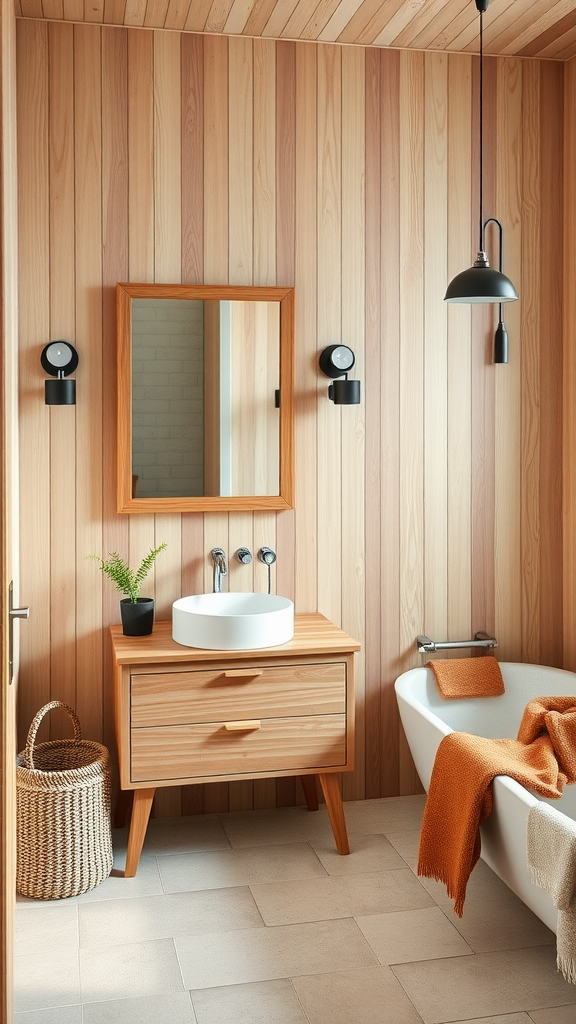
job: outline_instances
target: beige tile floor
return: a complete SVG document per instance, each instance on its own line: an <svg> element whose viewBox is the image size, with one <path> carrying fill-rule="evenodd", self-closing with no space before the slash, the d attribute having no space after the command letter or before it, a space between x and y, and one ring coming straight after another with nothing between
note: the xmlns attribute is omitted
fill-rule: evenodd
<svg viewBox="0 0 576 1024"><path fill-rule="evenodd" d="M576 986L568 985L555 970L555 936L480 862L470 880L463 919L456 918L442 885L415 877L415 863L424 797L402 797L345 804L352 853L347 857L338 857L324 806L313 814L302 807L151 822L136 878L123 879L126 830L114 832L115 869L104 883L80 897L46 904L19 898L16 913L15 982L16 1024L331 1024L576 1024Z"/></svg>

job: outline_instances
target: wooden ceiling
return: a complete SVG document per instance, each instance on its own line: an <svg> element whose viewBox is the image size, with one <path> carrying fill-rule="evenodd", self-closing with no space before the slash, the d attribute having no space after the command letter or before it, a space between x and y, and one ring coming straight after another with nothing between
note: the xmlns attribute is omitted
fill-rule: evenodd
<svg viewBox="0 0 576 1024"><path fill-rule="evenodd" d="M22 17L185 31L405 48L476 52L478 48L478 15L474 0L15 0L17 15ZM492 0L484 21L484 51L488 54L515 55L565 60L576 55L576 0Z"/></svg>

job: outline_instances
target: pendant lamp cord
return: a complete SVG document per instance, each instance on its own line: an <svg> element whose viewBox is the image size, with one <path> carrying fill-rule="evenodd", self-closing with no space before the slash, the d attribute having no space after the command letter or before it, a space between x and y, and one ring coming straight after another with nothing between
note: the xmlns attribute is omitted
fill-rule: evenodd
<svg viewBox="0 0 576 1024"><path fill-rule="evenodd" d="M480 198L479 251L484 253L484 233L483 210L483 11L480 9L480 77L479 118L479 151L480 173L479 182Z"/></svg>

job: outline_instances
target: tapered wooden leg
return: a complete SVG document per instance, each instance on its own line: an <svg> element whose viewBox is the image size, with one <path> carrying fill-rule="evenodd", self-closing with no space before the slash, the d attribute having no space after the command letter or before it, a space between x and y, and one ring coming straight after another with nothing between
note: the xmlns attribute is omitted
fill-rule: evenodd
<svg viewBox="0 0 576 1024"><path fill-rule="evenodd" d="M350 853L339 781L336 773L320 773L319 777L338 853L345 856Z"/></svg>
<svg viewBox="0 0 576 1024"><path fill-rule="evenodd" d="M114 823L114 828L123 828L126 823L129 809L132 803L133 791L127 790L119 790L117 797L115 810Z"/></svg>
<svg viewBox="0 0 576 1024"><path fill-rule="evenodd" d="M152 804L156 789L136 789L134 793L134 800L128 840L125 872L124 877L133 877L136 873L149 819Z"/></svg>
<svg viewBox="0 0 576 1024"><path fill-rule="evenodd" d="M319 808L316 781L316 775L304 775L299 778L303 787L303 788L307 806L310 811L317 811Z"/></svg>

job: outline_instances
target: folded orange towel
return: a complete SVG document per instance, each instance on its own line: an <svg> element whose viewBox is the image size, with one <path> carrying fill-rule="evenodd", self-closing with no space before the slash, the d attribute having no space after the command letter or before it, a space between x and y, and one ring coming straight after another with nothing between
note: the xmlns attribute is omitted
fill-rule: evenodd
<svg viewBox="0 0 576 1024"><path fill-rule="evenodd" d="M480 697L494 696L503 694L505 689L499 664L493 656L465 658L429 661L428 665L434 672L440 694L444 699L455 698Z"/></svg>
<svg viewBox="0 0 576 1024"><path fill-rule="evenodd" d="M443 738L436 754L423 818L417 874L444 882L449 896L455 901L454 911L462 917L467 882L480 854L479 826L492 810L492 780L497 775L508 775L529 789L543 796L559 798L565 785L576 783L576 696L539 697L529 702L524 712L517 739L489 739L454 731Z"/></svg>

